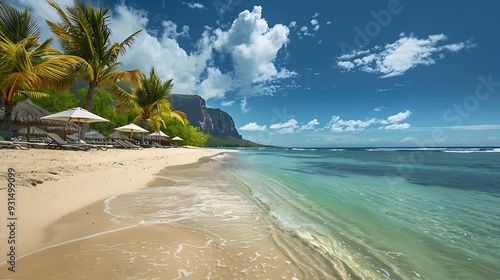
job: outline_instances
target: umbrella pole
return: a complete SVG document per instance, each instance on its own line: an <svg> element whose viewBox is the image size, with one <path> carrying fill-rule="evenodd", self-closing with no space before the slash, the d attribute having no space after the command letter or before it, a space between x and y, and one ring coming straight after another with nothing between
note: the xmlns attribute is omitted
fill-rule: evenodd
<svg viewBox="0 0 500 280"><path fill-rule="evenodd" d="M80 123L79 119L77 123L78 125L78 143L80 143L81 137L81 132Z"/></svg>
<svg viewBox="0 0 500 280"><path fill-rule="evenodd" d="M27 132L27 142L30 142L31 139L30 134L30 126L28 123Z"/></svg>

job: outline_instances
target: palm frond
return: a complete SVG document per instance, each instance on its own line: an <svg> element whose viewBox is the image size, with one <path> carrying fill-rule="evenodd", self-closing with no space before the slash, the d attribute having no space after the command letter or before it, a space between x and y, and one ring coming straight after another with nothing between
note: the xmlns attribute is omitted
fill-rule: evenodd
<svg viewBox="0 0 500 280"><path fill-rule="evenodd" d="M14 7L4 1L0 1L0 33L3 33L8 39L14 43L17 43L27 37L34 36L39 37L40 31L36 18L30 13L27 8L23 11L19 11ZM28 43L25 47L28 49L30 49L34 46Z"/></svg>
<svg viewBox="0 0 500 280"><path fill-rule="evenodd" d="M184 112L176 110L172 110L170 113L170 117L174 118L178 120L184 125L188 125L189 123L187 119L187 115Z"/></svg>

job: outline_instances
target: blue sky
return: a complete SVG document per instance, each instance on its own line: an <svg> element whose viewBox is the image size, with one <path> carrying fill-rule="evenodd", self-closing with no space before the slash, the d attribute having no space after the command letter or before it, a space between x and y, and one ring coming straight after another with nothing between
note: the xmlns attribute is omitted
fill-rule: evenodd
<svg viewBox="0 0 500 280"><path fill-rule="evenodd" d="M266 1L221 0L196 2L172 0L148 1L102 1L112 11L110 20L114 41L120 41L138 29L143 31L131 50L121 57L125 69L138 68L146 72L152 65L164 80L174 78L173 94L197 94L205 98L209 107L221 108L231 114L240 133L246 139L265 144L285 146L314 146L337 147L366 146L500 146L500 23L500 2L494 0L472 1L391 0L387 1L310 1L306 3L280 0ZM40 18L58 19L43 1L11 0L18 7L30 6ZM59 0L60 6L71 5L72 1ZM52 36L43 23L44 36Z"/></svg>

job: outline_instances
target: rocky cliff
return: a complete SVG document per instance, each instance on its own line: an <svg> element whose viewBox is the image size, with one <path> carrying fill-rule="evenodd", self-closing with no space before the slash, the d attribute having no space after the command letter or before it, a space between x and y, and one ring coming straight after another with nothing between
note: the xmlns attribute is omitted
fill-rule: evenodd
<svg viewBox="0 0 500 280"><path fill-rule="evenodd" d="M181 111L186 114L191 125L199 128L203 132L218 137L231 136L239 139L243 139L236 129L232 117L227 113L219 109L207 108L204 99L196 95L186 95L172 94L168 97L173 109Z"/></svg>

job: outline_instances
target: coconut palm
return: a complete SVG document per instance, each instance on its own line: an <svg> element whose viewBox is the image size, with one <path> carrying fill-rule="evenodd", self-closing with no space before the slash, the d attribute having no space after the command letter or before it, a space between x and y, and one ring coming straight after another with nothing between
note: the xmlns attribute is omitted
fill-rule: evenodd
<svg viewBox="0 0 500 280"><path fill-rule="evenodd" d="M138 83L138 78L139 70L131 70L127 71L119 70L121 63L117 60L119 55L126 52L127 47L131 47L141 30L135 32L120 43L111 43L110 38L111 34L111 30L108 25L109 14L109 8L95 8L91 5L81 1L74 0L72 7L66 7L66 13L58 5L54 0L47 0L48 4L54 8L60 17L61 23L52 22L47 20L48 25L59 41L62 49L64 53L77 56L85 60L78 67L78 77L89 82L85 105L86 110L92 111L92 102L95 88L100 85L110 85L114 83L118 80Z"/></svg>
<svg viewBox="0 0 500 280"><path fill-rule="evenodd" d="M118 86L113 86L113 92L120 104L130 109L137 117L132 121L135 123L144 125L149 125L153 131L158 131L165 127L164 118L175 118L185 125L188 123L186 115L182 112L171 109L171 105L167 98L173 86L172 79L164 83L157 75L152 67L148 76L142 73L140 75L140 82L137 87L133 88L131 93Z"/></svg>
<svg viewBox="0 0 500 280"><path fill-rule="evenodd" d="M74 57L62 55L59 51L50 46L52 39L48 39L41 43L38 42L39 36L39 27L31 14L26 9L22 12L3 2L0 2L0 89L5 108L5 113L3 129L8 132L10 138L11 124L11 116L14 104L14 97L19 94L23 93L29 96L43 96L47 95L37 90L45 88L62 89L68 86L67 79L71 69L77 61Z"/></svg>

